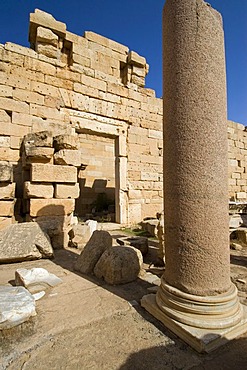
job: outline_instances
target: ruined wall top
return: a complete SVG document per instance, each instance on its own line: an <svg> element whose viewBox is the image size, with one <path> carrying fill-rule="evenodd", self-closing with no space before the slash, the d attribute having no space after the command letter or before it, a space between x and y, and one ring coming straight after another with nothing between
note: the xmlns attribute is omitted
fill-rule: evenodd
<svg viewBox="0 0 247 370"><path fill-rule="evenodd" d="M148 72L149 68L145 58L132 51L126 46L90 31L85 31L84 36L79 36L68 31L65 23L56 20L52 15L37 9L36 8L35 12L30 14L29 39L31 48L39 54L43 56L44 60L64 68L66 65L79 72L85 73L85 68L91 68L99 70L116 78L121 83L125 85L132 84L143 87L145 86L145 78ZM109 63L106 62L108 57ZM91 54L95 54L93 58Z"/></svg>

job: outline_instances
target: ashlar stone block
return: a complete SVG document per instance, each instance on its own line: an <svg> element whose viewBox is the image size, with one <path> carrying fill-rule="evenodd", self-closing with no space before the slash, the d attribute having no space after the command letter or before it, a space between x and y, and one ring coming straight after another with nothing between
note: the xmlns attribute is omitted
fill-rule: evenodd
<svg viewBox="0 0 247 370"><path fill-rule="evenodd" d="M48 199L53 198L54 188L52 184L42 184L32 183L28 181L27 180L24 184L24 197L25 199L34 198L43 198Z"/></svg>
<svg viewBox="0 0 247 370"><path fill-rule="evenodd" d="M68 215L74 211L75 204L75 200L73 199L30 199L30 214L32 217L43 216L63 216Z"/></svg>
<svg viewBox="0 0 247 370"><path fill-rule="evenodd" d="M15 183L0 183L0 199L11 199L15 198Z"/></svg>
<svg viewBox="0 0 247 370"><path fill-rule="evenodd" d="M65 166L59 165L61 166L46 164L31 164L31 181L34 182L47 182L52 183L50 182L67 183L76 183L77 181L77 168L75 167L69 166Z"/></svg>
<svg viewBox="0 0 247 370"><path fill-rule="evenodd" d="M48 29L43 27L38 27L37 30L36 42L38 42L50 44L56 47L58 46L58 37L55 33Z"/></svg>
<svg viewBox="0 0 247 370"><path fill-rule="evenodd" d="M31 133L25 136L24 141L24 145L25 147L29 145L29 146L44 147L48 147L52 148L53 142L52 132L50 131L39 131L41 132Z"/></svg>
<svg viewBox="0 0 247 370"><path fill-rule="evenodd" d="M77 150L66 149L62 149L55 153L54 158L54 163L57 165L71 165L76 167L80 167L81 165L81 155L79 151Z"/></svg>
<svg viewBox="0 0 247 370"><path fill-rule="evenodd" d="M59 198L61 199L68 198L75 199L79 197L80 193L79 183L75 183L77 184L55 184L55 198Z"/></svg>
<svg viewBox="0 0 247 370"><path fill-rule="evenodd" d="M10 217L14 215L14 210L15 200L0 200L0 216L3 217Z"/></svg>
<svg viewBox="0 0 247 370"><path fill-rule="evenodd" d="M54 138L53 145L56 151L58 151L62 149L66 149L77 150L79 146L79 143L78 136L72 135L59 135L55 137Z"/></svg>
<svg viewBox="0 0 247 370"><path fill-rule="evenodd" d="M0 182L12 182L13 176L13 170L12 166L9 162L5 161L1 161L0 164Z"/></svg>

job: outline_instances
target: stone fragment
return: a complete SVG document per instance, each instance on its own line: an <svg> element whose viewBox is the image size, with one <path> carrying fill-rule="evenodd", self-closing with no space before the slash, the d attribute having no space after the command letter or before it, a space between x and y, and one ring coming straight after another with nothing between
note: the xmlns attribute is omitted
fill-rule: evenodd
<svg viewBox="0 0 247 370"><path fill-rule="evenodd" d="M49 147L51 148L53 144L53 140L52 133L51 131L39 131L41 132L31 133L26 135L23 142L24 146L47 147Z"/></svg>
<svg viewBox="0 0 247 370"><path fill-rule="evenodd" d="M67 215L71 214L74 210L75 204L75 200L73 199L30 199L30 216L34 217L41 216L58 216Z"/></svg>
<svg viewBox="0 0 247 370"><path fill-rule="evenodd" d="M47 43L52 45L56 47L58 46L58 37L55 33L48 29L43 27L38 27L37 30L36 42Z"/></svg>
<svg viewBox="0 0 247 370"><path fill-rule="evenodd" d="M141 222L141 226L143 230L147 231L151 236L153 236L157 237L158 233L158 229L157 229L159 222L159 220L157 219L149 219Z"/></svg>
<svg viewBox="0 0 247 370"><path fill-rule="evenodd" d="M50 287L53 287L63 282L62 281L62 280L55 275L51 273L49 273L46 269L42 268L35 268L29 269L21 268L16 270L15 275L15 282L16 286L24 286L32 294L45 290Z"/></svg>
<svg viewBox="0 0 247 370"><path fill-rule="evenodd" d="M35 301L31 294L23 287L18 287L0 286L0 330L9 329L23 323L32 317L36 315L35 305Z"/></svg>
<svg viewBox="0 0 247 370"><path fill-rule="evenodd" d="M36 182L47 182L72 183L76 183L77 181L77 169L76 167L68 166L59 166L47 164L32 164L31 167L31 181Z"/></svg>
<svg viewBox="0 0 247 370"><path fill-rule="evenodd" d="M97 230L97 221L92 220L88 220L85 224L81 224L75 225L72 228L69 232L70 242L69 240L69 245L72 247L79 248L77 249L82 249L89 240L91 237L94 231Z"/></svg>
<svg viewBox="0 0 247 370"><path fill-rule="evenodd" d="M246 246L247 244L247 228L242 227L236 230L236 236L238 241L241 245Z"/></svg>
<svg viewBox="0 0 247 370"><path fill-rule="evenodd" d="M78 150L79 146L79 143L78 136L72 135L59 135L55 137L54 138L53 145L56 151L58 151L62 149L65 149Z"/></svg>
<svg viewBox="0 0 247 370"><path fill-rule="evenodd" d="M53 250L50 241L49 237L40 227L37 223L33 223L22 223L14 224L6 228L0 232L0 263L7 263L27 260L31 260L45 258L51 258L53 255Z"/></svg>
<svg viewBox="0 0 247 370"><path fill-rule="evenodd" d="M80 151L76 150L68 149L62 149L55 153L54 158L54 163L57 165L71 165L76 167L80 167L81 165L81 155Z"/></svg>
<svg viewBox="0 0 247 370"><path fill-rule="evenodd" d="M12 182L13 178L13 168L11 164L9 162L5 161L1 161L0 164L0 182Z"/></svg>
<svg viewBox="0 0 247 370"><path fill-rule="evenodd" d="M67 198L76 199L78 198L80 194L80 190L79 183L75 183L77 184L55 184L55 198L60 198L65 199Z"/></svg>
<svg viewBox="0 0 247 370"><path fill-rule="evenodd" d="M93 234L83 250L77 260L75 264L75 270L85 274L92 274L95 266L98 261L103 253L106 249L112 247L112 238L110 234L106 231L99 230L101 231L96 230Z"/></svg>
<svg viewBox="0 0 247 370"><path fill-rule="evenodd" d="M28 181L26 181L25 183L24 181L24 186L23 195L25 199L34 198L47 198L45 199L53 198L54 188L52 184L45 183L47 184L32 183Z"/></svg>
<svg viewBox="0 0 247 370"><path fill-rule="evenodd" d="M231 241L230 244L230 248L234 250L238 250L239 251L243 249L242 245L236 242Z"/></svg>
<svg viewBox="0 0 247 370"><path fill-rule="evenodd" d="M0 200L0 216L3 217L10 217L14 215L14 210L15 200Z"/></svg>
<svg viewBox="0 0 247 370"><path fill-rule="evenodd" d="M112 248L108 248L101 256L94 269L94 273L96 277L104 279L108 284L114 285L127 283L136 280L141 270L143 261L142 255L140 251L130 246L113 246Z"/></svg>
<svg viewBox="0 0 247 370"><path fill-rule="evenodd" d="M116 239L116 240L119 245L131 246L139 250L142 254L144 257L148 252L148 238L144 237L123 237Z"/></svg>
<svg viewBox="0 0 247 370"><path fill-rule="evenodd" d="M15 197L15 183L4 183L0 182L0 199L14 199Z"/></svg>

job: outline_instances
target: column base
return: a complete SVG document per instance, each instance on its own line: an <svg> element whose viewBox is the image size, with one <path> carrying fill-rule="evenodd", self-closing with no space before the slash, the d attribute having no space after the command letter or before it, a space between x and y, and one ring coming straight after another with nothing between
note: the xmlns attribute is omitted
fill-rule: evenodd
<svg viewBox="0 0 247 370"><path fill-rule="evenodd" d="M247 307L241 304L242 312L242 317L240 321L236 324L230 327L225 328L213 329L197 328L199 327L190 326L180 322L170 317L163 312L159 307L156 302L156 294L150 294L144 296L141 301L141 306L145 308L147 311L161 322L170 330L183 340L198 352L205 352L207 353L212 351L231 340L243 334L247 331Z"/></svg>

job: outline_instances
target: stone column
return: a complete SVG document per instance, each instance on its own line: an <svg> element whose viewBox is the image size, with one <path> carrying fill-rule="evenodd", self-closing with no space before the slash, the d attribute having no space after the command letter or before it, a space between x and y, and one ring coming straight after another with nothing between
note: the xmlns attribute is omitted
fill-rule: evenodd
<svg viewBox="0 0 247 370"><path fill-rule="evenodd" d="M166 268L157 295L144 296L141 303L145 308L186 341L199 351L208 351L218 346L219 337L232 337L232 328L240 334L247 329L243 324L243 310L238 300L236 287L230 281L230 270L228 198L228 163L225 66L224 37L221 15L202 0L166 0L163 15L163 37L164 119L164 151L165 249Z"/></svg>

